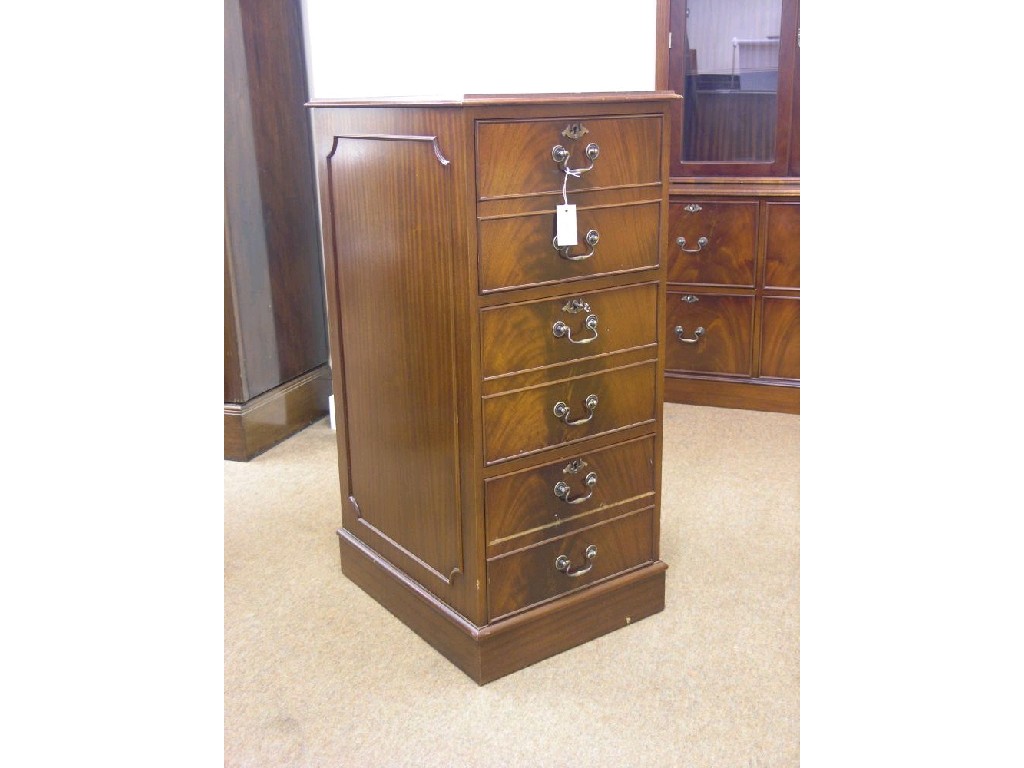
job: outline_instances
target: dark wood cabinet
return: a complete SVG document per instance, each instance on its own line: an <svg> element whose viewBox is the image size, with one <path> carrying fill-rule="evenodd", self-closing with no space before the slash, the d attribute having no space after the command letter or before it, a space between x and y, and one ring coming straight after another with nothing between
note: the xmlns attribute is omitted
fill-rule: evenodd
<svg viewBox="0 0 1024 768"><path fill-rule="evenodd" d="M658 85L683 95L672 116L668 276L669 289L666 399L676 402L799 413L799 0L746 0L727 4L708 0L659 0Z"/></svg>
<svg viewBox="0 0 1024 768"><path fill-rule="evenodd" d="M330 390L324 298L311 139L304 103L308 97L299 0L225 0L225 221L224 458L245 461L327 414Z"/></svg>
<svg viewBox="0 0 1024 768"><path fill-rule="evenodd" d="M745 198L743 188L737 189L737 198L712 197L723 190L716 184L701 184L671 198L668 283L666 375L666 399L676 402L799 413L799 203L786 197L781 187L773 188L774 197Z"/></svg>
<svg viewBox="0 0 1024 768"><path fill-rule="evenodd" d="M668 110L675 97L662 93L476 98L453 102L311 101L324 242L343 510L340 537L342 571L476 681L481 684L662 610L666 567L658 555L665 348L665 240L668 209ZM566 200L577 206L577 245L558 244L555 209Z"/></svg>

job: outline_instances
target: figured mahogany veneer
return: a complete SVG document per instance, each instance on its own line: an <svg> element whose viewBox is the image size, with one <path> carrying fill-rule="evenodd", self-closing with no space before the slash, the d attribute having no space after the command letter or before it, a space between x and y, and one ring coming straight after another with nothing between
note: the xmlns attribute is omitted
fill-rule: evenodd
<svg viewBox="0 0 1024 768"><path fill-rule="evenodd" d="M571 248L567 255L578 256L593 252L593 256L577 261L560 258L553 244L555 233L554 209L516 217L483 218L479 224L480 288L484 292L520 287L570 281L596 276L657 267L660 252L658 240L661 208L659 199L614 207L580 208L577 213L579 244ZM591 230L598 232L599 240L592 248L586 245L583 238Z"/></svg>
<svg viewBox="0 0 1024 768"><path fill-rule="evenodd" d="M652 561L653 545L653 525L651 509L636 512L495 558L488 562L488 594L491 615L499 618L548 599L574 591ZM560 555L567 559L566 571L560 571L555 565ZM587 559L587 551L592 546L595 553L592 560Z"/></svg>
<svg viewBox="0 0 1024 768"><path fill-rule="evenodd" d="M767 230L764 277L762 282L766 288L780 288L799 289L800 285L800 208L799 203L789 202L768 202L765 207L765 215Z"/></svg>
<svg viewBox="0 0 1024 768"><path fill-rule="evenodd" d="M489 464L537 452L549 447L577 442L586 438L645 423L654 425L657 415L655 395L657 368L655 361L487 397L483 403L483 418L485 430L484 452L485 462ZM556 417L554 409L559 402L565 404L569 410L567 418ZM587 399L593 396L597 398L597 405L591 410L586 407ZM570 423L589 418L582 424Z"/></svg>
<svg viewBox="0 0 1024 768"><path fill-rule="evenodd" d="M577 191L618 186L648 184L657 192L664 177L661 161L663 122L660 116L589 118L583 121L586 132L576 140L561 134L570 125L564 120L481 121L477 126L479 155L490 160L477 168L477 193L480 200L506 196L562 191L564 175L552 157L553 146L564 146L570 153L567 164L570 169L585 168L592 163L585 154L586 146L593 143L599 147L600 153L591 170L577 179L571 179L571 188Z"/></svg>
<svg viewBox="0 0 1024 768"><path fill-rule="evenodd" d="M456 102L312 102L313 110L343 506L341 536L342 571L480 684L663 609L665 568L658 554L665 343L665 239L668 208L667 93L479 98ZM577 204L579 245L562 256L554 246L554 206L562 201ZM551 152L559 144L569 152L568 168L579 169L591 141L601 146L592 170L568 177ZM601 232L591 255L582 242L589 228ZM566 464L586 472L570 478Z"/></svg>
<svg viewBox="0 0 1024 768"><path fill-rule="evenodd" d="M799 192L791 187L706 182L693 184L701 193L672 195L669 233L666 377L666 398L674 402L799 413ZM678 237L686 238L684 247L675 242ZM683 329L681 342L676 336L678 327ZM702 247L697 245L700 237L708 238Z"/></svg>
<svg viewBox="0 0 1024 768"><path fill-rule="evenodd" d="M481 310L482 372L485 378L503 376L522 371L555 366L587 358L642 347L656 348L658 335L657 316L659 286L656 282L591 292L584 292L523 303L498 306ZM568 329L561 335L556 335L553 330L559 322ZM590 317L595 318L593 330L585 324Z"/></svg>
<svg viewBox="0 0 1024 768"><path fill-rule="evenodd" d="M669 230L670 254L668 280L674 283L731 286L752 288L754 284L758 207L757 202L720 202L695 201L685 204L675 204L670 207ZM676 240L684 237L685 245L680 245ZM707 245L700 245L701 238L707 238ZM684 248L697 253L686 252Z"/></svg>
<svg viewBox="0 0 1024 768"><path fill-rule="evenodd" d="M489 479L485 483L485 500L488 553L491 557L573 531L582 526L623 513L623 506L649 505L653 502L656 482L654 461L655 451L654 438L646 437L595 450L585 449L570 457L526 470ZM563 496L554 492L560 483L569 489Z"/></svg>
<svg viewBox="0 0 1024 768"><path fill-rule="evenodd" d="M750 376L752 372L751 347L754 299L748 295L677 293L671 290L668 294L668 325L669 335L666 356L666 368L675 371L714 373L729 375Z"/></svg>
<svg viewBox="0 0 1024 768"><path fill-rule="evenodd" d="M780 297L766 297L762 304L762 336L760 362L760 374L765 377L799 379L800 344L799 297Z"/></svg>

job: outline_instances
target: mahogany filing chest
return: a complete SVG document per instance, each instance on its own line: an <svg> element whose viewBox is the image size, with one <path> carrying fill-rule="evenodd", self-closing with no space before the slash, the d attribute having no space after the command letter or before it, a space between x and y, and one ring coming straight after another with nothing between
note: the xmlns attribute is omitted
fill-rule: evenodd
<svg viewBox="0 0 1024 768"><path fill-rule="evenodd" d="M343 510L340 534L342 572L477 682L484 683L663 610L666 566L658 555L665 354L669 110L673 93L639 93L472 97L450 102L310 101L317 163ZM576 205L576 246L556 236L556 205Z"/></svg>

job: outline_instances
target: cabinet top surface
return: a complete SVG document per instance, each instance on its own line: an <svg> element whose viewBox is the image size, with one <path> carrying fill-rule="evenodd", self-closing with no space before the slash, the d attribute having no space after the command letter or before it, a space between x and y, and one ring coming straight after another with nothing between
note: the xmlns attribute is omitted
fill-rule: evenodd
<svg viewBox="0 0 1024 768"><path fill-rule="evenodd" d="M346 107L461 107L493 106L531 104L588 104L644 102L674 100L682 99L673 91L631 91L620 92L555 93L547 94L468 94L461 97L426 97L422 96L370 98L312 99L305 106L313 108Z"/></svg>

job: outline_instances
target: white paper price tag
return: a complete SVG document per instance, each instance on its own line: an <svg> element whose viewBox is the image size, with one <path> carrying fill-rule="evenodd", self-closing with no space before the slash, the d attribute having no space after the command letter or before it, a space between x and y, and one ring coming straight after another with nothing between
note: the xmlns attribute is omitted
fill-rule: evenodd
<svg viewBox="0 0 1024 768"><path fill-rule="evenodd" d="M564 204L556 206L556 242L559 247L578 245L576 204Z"/></svg>

